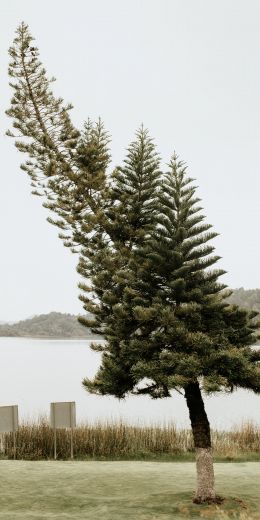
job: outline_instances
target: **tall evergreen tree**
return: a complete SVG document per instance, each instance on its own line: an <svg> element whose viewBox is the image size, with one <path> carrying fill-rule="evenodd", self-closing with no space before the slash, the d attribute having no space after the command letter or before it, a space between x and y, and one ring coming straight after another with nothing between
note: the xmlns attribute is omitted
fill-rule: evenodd
<svg viewBox="0 0 260 520"><path fill-rule="evenodd" d="M13 96L7 114L13 121L13 130L6 133L15 139L15 145L20 152L26 153L29 158L21 165L21 169L27 173L31 179L33 194L44 197L44 206L57 214L56 220L48 219L63 230L73 234L63 237L67 246L78 246L80 239L80 223L84 221L86 235L89 220L91 229L93 224L92 220L97 212L102 213L103 204L101 199L106 190L105 172L110 161L110 157L108 148L109 138L100 119L95 125L89 121L85 124L82 132L78 131L71 122L69 113L72 108L71 104L65 105L63 99L55 97L51 89L54 78L49 79L39 57L39 52L26 24L22 23L18 28L13 44L9 50L11 61L9 66L10 84L13 90Z"/></svg>
<svg viewBox="0 0 260 520"><path fill-rule="evenodd" d="M211 254L214 248L207 243L217 234L209 231L211 226L203 222L195 192L182 164L173 156L169 170L163 181L157 204L157 224L141 246L132 251L127 267L130 284L126 289L126 297L121 299L114 307L113 336L120 340L116 345L107 338L101 367L93 381L85 379L84 384L89 391L103 395L108 393L121 398L130 392L137 394L147 394L154 398L170 397L172 389L183 392L189 411L195 445L198 474L198 483L195 501L200 502L216 500L210 431L210 427L203 401L202 390L208 393L243 387L259 393L260 387L259 353L249 347L255 340L254 334L255 326L250 321L257 313L248 314L237 307L228 305L226 298L230 293L217 281L223 270L208 270L219 258ZM144 385L144 379L150 383Z"/></svg>
<svg viewBox="0 0 260 520"><path fill-rule="evenodd" d="M100 301L96 308L96 317L92 322L93 330L102 333L117 345L121 337L115 327L115 321L119 319L122 302L126 302L131 294L131 285L133 276L129 267L132 261L132 257L139 246L145 242L155 224L156 204L156 195L158 191L161 172L159 168L159 158L153 142L145 129L142 126L136 134L136 138L129 146L127 156L122 167L118 168L113 172L112 181L110 185L110 196L111 202L105 213L110 229L110 238L108 242L96 248L94 252L95 260L92 264L93 271L88 273L92 281L92 288ZM122 334L125 334L136 327L136 323L131 316L124 312L124 324ZM88 296L83 295L81 298L85 305L85 310L94 311L91 300ZM84 259L82 255L82 267L86 264L90 254L85 250ZM90 289L83 284L82 289L89 293ZM84 324L90 325L90 322L83 319Z"/></svg>
<svg viewBox="0 0 260 520"><path fill-rule="evenodd" d="M259 353L249 347L254 341L254 327L249 320L254 316L226 303L224 286L217 279L224 272L210 269L218 259L208 243L215 235L203 220L193 186L183 166L174 155L165 176L160 173L158 154L148 134L142 127L128 150L128 154L123 166L116 169L111 178L106 174L110 158L108 147L109 139L101 122L94 124L87 122L81 134L72 124L69 115L70 105L66 106L60 98L55 98L27 26L22 23L10 52L12 60L9 71L14 94L8 114L13 120L13 125L20 137L16 144L19 150L28 154L29 158L22 167L31 177L35 194L45 196L44 205L57 215L49 220L63 230L60 236L66 245L80 254L78 271L86 280L81 285L84 308L94 314L93 320L84 322L96 332L103 333L106 340L105 345L92 345L94 349L103 351L102 365L93 381L85 380L84 384L89 391L121 397L129 393L149 395L153 398L169 397L174 389L183 392L189 411L197 456L198 482L196 497L197 502L216 500L211 450L210 430L201 391L214 392L241 387L260 392Z"/></svg>

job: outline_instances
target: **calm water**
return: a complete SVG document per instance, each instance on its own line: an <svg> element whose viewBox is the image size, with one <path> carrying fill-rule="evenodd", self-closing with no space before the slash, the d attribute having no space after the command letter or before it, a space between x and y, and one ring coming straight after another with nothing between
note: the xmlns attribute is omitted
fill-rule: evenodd
<svg viewBox="0 0 260 520"><path fill-rule="evenodd" d="M21 418L33 418L40 414L49 414L49 402L54 401L76 401L78 421L114 420L121 419L136 423L159 423L173 421L180 426L189 425L189 421L184 398L175 391L172 398L154 401L147 397L133 396L121 401L111 397L102 397L90 395L82 388L81 382L84 377L92 377L98 368L100 360L100 355L91 351L89 347L90 341L84 340L46 340L18 338L0 338L1 373L0 384L0 405L19 404L19 414ZM238 391L231 395L224 395L206 398L206 407L212 427L227 428L246 420L252 420L260 424L260 397L246 391Z"/></svg>

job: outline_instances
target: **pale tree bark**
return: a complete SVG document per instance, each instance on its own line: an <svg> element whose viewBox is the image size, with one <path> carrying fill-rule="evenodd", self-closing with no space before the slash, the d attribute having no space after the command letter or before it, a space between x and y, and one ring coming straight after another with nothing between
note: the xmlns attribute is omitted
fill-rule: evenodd
<svg viewBox="0 0 260 520"><path fill-rule="evenodd" d="M220 498L216 496L214 484L214 473L212 449L211 442L210 427L200 389L198 382L187 384L185 391L185 397L189 411L194 441L196 456L197 482L197 487L194 502L198 503L209 502L207 503L219 502Z"/></svg>

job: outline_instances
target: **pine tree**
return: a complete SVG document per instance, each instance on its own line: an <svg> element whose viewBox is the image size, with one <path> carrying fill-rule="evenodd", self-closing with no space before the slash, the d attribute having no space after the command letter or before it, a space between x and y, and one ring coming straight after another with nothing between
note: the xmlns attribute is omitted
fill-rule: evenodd
<svg viewBox="0 0 260 520"><path fill-rule="evenodd" d="M72 105L64 105L62 98L55 98L51 90L51 85L55 78L48 79L44 68L39 60L38 50L33 44L33 39L26 24L22 23L16 31L17 35L12 46L9 51L12 60L9 65L10 85L14 90L11 106L7 113L13 120L13 126L17 135L10 131L7 133L12 137L23 138L15 142L17 149L28 155L30 159L21 167L30 175L34 188L40 188L39 195L43 194L48 195L48 187L46 187L46 179L52 178L54 183L56 177L61 176L68 190L75 172L74 159L74 153L79 134L72 124L69 115ZM39 178L39 172L41 175L42 183ZM43 172L45 177L42 177Z"/></svg>
<svg viewBox="0 0 260 520"><path fill-rule="evenodd" d="M227 304L226 298L229 293L218 280L223 271L210 269L218 259L209 243L216 235L204 221L192 181L187 175L185 167L174 154L166 174L160 173L159 158L147 131L142 127L130 147L124 164L108 176L110 156L108 146L109 138L101 121L95 124L88 121L81 132L74 128L69 117L70 105L64 105L63 100L54 96L48 79L26 25L22 23L10 52L12 59L9 70L14 93L8 113L19 136L16 147L30 157L21 167L31 176L34 193L44 197L44 205L57 216L48 220L61 229L60 237L66 245L79 254L78 271L86 281L81 284L83 307L94 315L92 320L81 320L96 332L104 334L106 345L93 345L93 349L103 351L102 365L93 381L85 380L84 385L91 392L122 397L129 393L149 395L153 398L170 397L172 391L176 390L184 394L189 410L197 458L198 482L196 501L216 501L211 450L210 428L203 402L202 392L232 391L239 386L260 392L259 353L249 348L255 338L251 319L256 315Z"/></svg>
<svg viewBox="0 0 260 520"><path fill-rule="evenodd" d="M105 212L110 231L110 238L108 242L95 248L94 252L95 260L92 264L93 270L88 274L92 281L92 289L98 297L100 303L96 308L96 314L89 296L82 295L81 298L85 305L85 310L92 311L96 316L95 321L92 320L92 327L97 333L102 333L117 345L120 340L120 336L115 328L115 323L120 315L121 303L127 301L132 293L132 276L129 266L138 247L145 242L154 226L154 216L156 209L156 197L161 173L159 167L159 158L152 140L147 131L142 126L136 134L136 138L129 146L124 165L113 172L112 180L110 186L110 195L111 201ZM136 325L131 316L127 319L127 311L125 311L124 332L134 329ZM82 258L82 266L88 261L89 253L87 250ZM89 287L81 286L84 292L89 292ZM83 317L83 322L87 323Z"/></svg>
<svg viewBox="0 0 260 520"><path fill-rule="evenodd" d="M9 50L11 61L9 67L10 85L14 91L10 107L6 113L13 121L13 130L6 133L15 139L15 145L20 152L26 153L29 158L21 165L21 169L27 173L31 179L32 193L45 198L44 206L57 214L56 220L49 218L50 222L58 226L62 230L70 233L61 237L67 247L77 247L80 243L80 235L81 225L84 221L84 234L85 238L89 220L91 231L93 225L92 220L97 212L102 213L103 203L101 199L106 190L106 184L105 172L110 160L108 147L109 137L100 119L96 124L88 120L85 124L82 132L75 128L70 119L69 112L73 108L71 104L65 105L63 99L55 97L51 89L54 78L49 79L39 57L39 52L26 24L22 23L16 31L17 35L12 46Z"/></svg>
<svg viewBox="0 0 260 520"><path fill-rule="evenodd" d="M199 503L219 500L215 493L210 427L203 401L202 390L208 393L225 390L232 391L238 387L247 388L256 392L260 391L259 353L249 348L255 340L254 333L256 327L250 320L256 316L254 312L249 315L238 307L229 305L225 300L231 291L225 291L225 285L219 283L218 279L225 271L208 269L220 258L212 255L214 248L208 242L217 235L210 230L211 225L205 223L191 179L187 176L184 165L174 155L170 164L170 171L165 175L157 204L157 223L143 242L133 250L127 266L128 277L131 283L126 289L125 295L114 307L113 335L117 340L116 346L108 335L101 367L93 381L85 379L84 384L89 391L103 395L108 393L121 398L130 392L136 394L147 394L154 398L170 397L174 389L184 394L189 411L196 452L198 483L195 501ZM149 380L149 384L143 386L143 380Z"/></svg>

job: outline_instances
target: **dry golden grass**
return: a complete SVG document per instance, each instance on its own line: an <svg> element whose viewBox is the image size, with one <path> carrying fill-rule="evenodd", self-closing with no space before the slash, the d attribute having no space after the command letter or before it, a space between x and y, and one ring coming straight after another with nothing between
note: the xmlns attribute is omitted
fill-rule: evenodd
<svg viewBox="0 0 260 520"><path fill-rule="evenodd" d="M214 519L217 520L255 520L259 519L259 513L257 513L253 516L250 514L245 511L240 512L236 512L228 514L228 513L219 509L217 509L214 513ZM202 514L202 518L207 518L207 516Z"/></svg>
<svg viewBox="0 0 260 520"><path fill-rule="evenodd" d="M260 427L252 422L248 422L236 427L235 427L230 431L213 431L212 433L214 450L215 455L222 457L235 458L241 454L248 453L260 454Z"/></svg>
<svg viewBox="0 0 260 520"><path fill-rule="evenodd" d="M170 460L183 457L190 458L194 450L191 431L187 429L177 429L174 425L162 426L132 426L121 423L99 423L95 424L84 424L77 427L73 432L74 448L74 457L80 459L86 458L101 459L146 459L163 457ZM247 423L230 431L213 431L212 435L215 457L227 459L235 459L247 454L250 459L250 454L260 457L260 427L251 423ZM36 423L25 423L21 425L16 436L17 447L16 456L20 459L34 460L49 459L53 457L53 432L46 419L42 418ZM62 430L57 430L57 456L61 459L66 459L70 457L70 431ZM3 455L9 458L13 458L13 434L6 434L3 439L4 448Z"/></svg>

